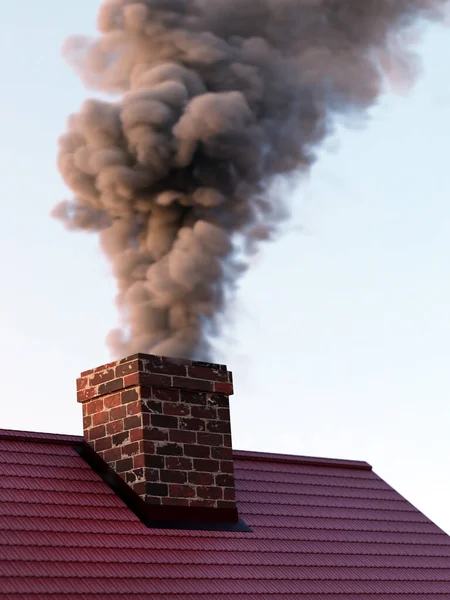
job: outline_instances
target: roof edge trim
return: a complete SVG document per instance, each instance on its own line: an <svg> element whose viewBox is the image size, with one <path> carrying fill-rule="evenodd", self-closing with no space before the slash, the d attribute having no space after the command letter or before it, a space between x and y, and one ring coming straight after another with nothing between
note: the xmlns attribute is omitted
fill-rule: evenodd
<svg viewBox="0 0 450 600"><path fill-rule="evenodd" d="M349 469L372 471L372 465L366 462L353 460L320 458L313 457L279 454L264 452L260 452L237 450L233 450L233 458L255 461L294 464L301 465L325 467L343 467Z"/></svg>

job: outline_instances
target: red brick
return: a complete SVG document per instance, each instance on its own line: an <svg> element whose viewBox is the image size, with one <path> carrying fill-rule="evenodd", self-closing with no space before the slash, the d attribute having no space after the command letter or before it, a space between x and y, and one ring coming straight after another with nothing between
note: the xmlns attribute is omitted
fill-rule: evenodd
<svg viewBox="0 0 450 600"><path fill-rule="evenodd" d="M168 441L169 438L169 434L167 430L163 430L158 428L146 428L144 434L147 439L151 440L164 441Z"/></svg>
<svg viewBox="0 0 450 600"><path fill-rule="evenodd" d="M227 371L222 371L222 370L203 367L195 366L189 366L188 369L188 375L189 377L201 379L211 381L217 381L228 382L228 375Z"/></svg>
<svg viewBox="0 0 450 600"><path fill-rule="evenodd" d="M207 427L208 431L218 433L229 434L230 430L230 424L229 422L219 421L210 421L207 423Z"/></svg>
<svg viewBox="0 0 450 600"><path fill-rule="evenodd" d="M218 393L213 394L209 395L208 396L207 404L211 406L221 407L225 408L229 407L229 399L227 395Z"/></svg>
<svg viewBox="0 0 450 600"><path fill-rule="evenodd" d="M212 447L211 450L211 458L215 459L226 460L232 460L232 449L228 447L220 446L216 447Z"/></svg>
<svg viewBox="0 0 450 600"><path fill-rule="evenodd" d="M122 377L139 372L139 361L140 360L136 359L129 362L116 366L115 371L116 377Z"/></svg>
<svg viewBox="0 0 450 600"><path fill-rule="evenodd" d="M186 367L185 365L166 363L168 362L164 362L160 364L153 364L149 366L146 370L146 372L158 374L169 375L186 376Z"/></svg>
<svg viewBox="0 0 450 600"><path fill-rule="evenodd" d="M185 404L168 402L165 402L163 408L163 413L167 415L186 416L190 416L190 406Z"/></svg>
<svg viewBox="0 0 450 600"><path fill-rule="evenodd" d="M132 373L134 374L126 375L124 378L124 387L134 386L139 385L140 381L140 377L139 373Z"/></svg>
<svg viewBox="0 0 450 600"><path fill-rule="evenodd" d="M122 450L122 454L124 457L127 456L133 456L139 452L139 443L137 442L132 442L134 443L130 443L123 445Z"/></svg>
<svg viewBox="0 0 450 600"><path fill-rule="evenodd" d="M93 374L89 379L89 386L96 386L112 380L115 378L115 374L114 369L110 369Z"/></svg>
<svg viewBox="0 0 450 600"><path fill-rule="evenodd" d="M115 367L117 363L117 361L112 361L114 362L107 363L96 368L91 371L94 373L100 372L114 367Z"/></svg>
<svg viewBox="0 0 450 600"><path fill-rule="evenodd" d="M106 437L106 430L104 425L100 425L90 429L87 433L89 442L96 439Z"/></svg>
<svg viewBox="0 0 450 600"><path fill-rule="evenodd" d="M214 478L213 474L205 472L189 472L188 475L189 482L196 485L214 485Z"/></svg>
<svg viewBox="0 0 450 600"><path fill-rule="evenodd" d="M229 434L225 434L223 437L224 442L224 446L228 447L232 447L232 438L231 433Z"/></svg>
<svg viewBox="0 0 450 600"><path fill-rule="evenodd" d="M192 417L206 419L215 419L217 416L217 412L214 407L196 406L192 406L191 413Z"/></svg>
<svg viewBox="0 0 450 600"><path fill-rule="evenodd" d="M185 497L183 498L194 497L196 496L195 489L191 486L187 485L173 484L169 484L169 495L172 497Z"/></svg>
<svg viewBox="0 0 450 600"><path fill-rule="evenodd" d="M144 454L138 454L133 457L133 466L134 468L145 467L146 465L146 458Z"/></svg>
<svg viewBox="0 0 450 600"><path fill-rule="evenodd" d="M104 406L111 409L120 406L121 402L121 399L120 394L113 394L104 398Z"/></svg>
<svg viewBox="0 0 450 600"><path fill-rule="evenodd" d="M216 485L223 487L234 487L235 483L234 480L234 476L230 474L226 474L220 473L221 474L216 474L215 478L216 482Z"/></svg>
<svg viewBox="0 0 450 600"><path fill-rule="evenodd" d="M146 399L142 401L142 410L146 412L160 414L163 412L163 406L162 402L148 399Z"/></svg>
<svg viewBox="0 0 450 600"><path fill-rule="evenodd" d="M101 397L100 399L94 400L89 403L87 407L87 415L91 415L95 413L100 412L104 409L104 405L103 400Z"/></svg>
<svg viewBox="0 0 450 600"><path fill-rule="evenodd" d="M126 417L124 420L124 426L126 430L130 430L141 426L142 422L141 415L134 415L132 416Z"/></svg>
<svg viewBox="0 0 450 600"><path fill-rule="evenodd" d="M144 439L139 441L139 445L140 451L148 455L150 454L154 454L155 453L155 449L156 447L155 442Z"/></svg>
<svg viewBox="0 0 450 600"><path fill-rule="evenodd" d="M224 473L232 473L234 472L234 468L233 461L230 460L230 461L225 460L220 462L220 471Z"/></svg>
<svg viewBox="0 0 450 600"><path fill-rule="evenodd" d="M119 406L110 410L110 419L113 420L121 419L125 417L127 411L126 406Z"/></svg>
<svg viewBox="0 0 450 600"><path fill-rule="evenodd" d="M178 421L177 417L157 414L151 414L151 422L154 427L159 427L165 429L178 429Z"/></svg>
<svg viewBox="0 0 450 600"><path fill-rule="evenodd" d="M199 471L205 471L210 473L214 473L219 471L219 461L208 459L194 459L194 470Z"/></svg>
<svg viewBox="0 0 450 600"><path fill-rule="evenodd" d="M92 417L90 416L87 416L83 417L83 429L85 430L91 427L92 425ZM195 438L195 433L194 436Z"/></svg>
<svg viewBox="0 0 450 600"><path fill-rule="evenodd" d="M196 490L198 498L213 499L223 499L223 492L221 488L213 486L198 486Z"/></svg>
<svg viewBox="0 0 450 600"><path fill-rule="evenodd" d="M214 391L214 383L210 381L191 379L184 377L178 377L174 376L173 379L173 386L178 388L191 390L206 391ZM222 384L225 385L230 385L228 384Z"/></svg>
<svg viewBox="0 0 450 600"><path fill-rule="evenodd" d="M109 418L109 416L108 411L101 411L103 412L94 413L92 416L92 422L94 426L104 424L108 422Z"/></svg>
<svg viewBox="0 0 450 600"><path fill-rule="evenodd" d="M202 458L210 458L210 448L207 446L188 444L184 444L184 452L185 456L191 457Z"/></svg>
<svg viewBox="0 0 450 600"><path fill-rule="evenodd" d="M229 395L233 395L233 384L231 383L219 382L215 382L214 385L214 391L217 392Z"/></svg>
<svg viewBox="0 0 450 600"><path fill-rule="evenodd" d="M198 432L197 435L197 442L204 445L216 447L215 446L223 446L223 438L221 434Z"/></svg>
<svg viewBox="0 0 450 600"><path fill-rule="evenodd" d="M224 491L224 500L229 500L234 501L235 499L235 488L233 487L231 488L225 488Z"/></svg>
<svg viewBox="0 0 450 600"><path fill-rule="evenodd" d="M109 463L119 460L122 456L121 448L116 447L105 451L104 456L104 460Z"/></svg>
<svg viewBox="0 0 450 600"><path fill-rule="evenodd" d="M181 445L174 443L166 443L161 445L156 449L156 453L160 455L175 456L179 456L183 455L183 448Z"/></svg>
<svg viewBox="0 0 450 600"><path fill-rule="evenodd" d="M175 456L167 456L165 459L166 468L171 469L185 470L187 471L192 469L193 465L191 458Z"/></svg>
<svg viewBox="0 0 450 600"><path fill-rule="evenodd" d="M110 436L106 436L106 437L95 440L94 441L94 448L96 452L104 451L110 449L112 445L112 441Z"/></svg>
<svg viewBox="0 0 450 600"><path fill-rule="evenodd" d="M131 402L135 402L139 400L139 394L137 389L130 389L121 392L121 399L123 404L126 404Z"/></svg>
<svg viewBox="0 0 450 600"><path fill-rule="evenodd" d="M146 390L141 392L144 394L145 392L145 397L153 398L157 400L175 402L173 403L179 402L180 398L180 391L176 389L161 388L157 387L149 388L149 392Z"/></svg>
<svg viewBox="0 0 450 600"><path fill-rule="evenodd" d="M130 430L130 440L131 442L143 440L145 435L143 429L140 427Z"/></svg>
<svg viewBox="0 0 450 600"><path fill-rule="evenodd" d="M169 431L169 437L170 441L191 444L195 444L196 440L196 432L190 431L181 431L176 429Z"/></svg>
<svg viewBox="0 0 450 600"><path fill-rule="evenodd" d="M218 501L217 502L217 506L218 508L231 509L236 509L236 505L235 501L230 501L220 500Z"/></svg>
<svg viewBox="0 0 450 600"><path fill-rule="evenodd" d="M77 402L83 403L93 398L97 395L97 392L96 388L87 388L77 392Z"/></svg>
<svg viewBox="0 0 450 600"><path fill-rule="evenodd" d="M109 393L117 391L123 388L123 380L124 379L120 378L119 379L115 379L106 383L100 384L98 387L98 394L100 395L109 394Z"/></svg>
<svg viewBox="0 0 450 600"><path fill-rule="evenodd" d="M142 410L142 406L140 400L126 404L127 417L128 416L135 415L139 414Z"/></svg>
<svg viewBox="0 0 450 600"><path fill-rule="evenodd" d="M113 446L120 446L125 443L129 441L129 435L130 437L129 431L126 431L112 435L112 440Z"/></svg>
<svg viewBox="0 0 450 600"><path fill-rule="evenodd" d="M216 501L208 499L204 499L192 498L194 499L189 499L189 506L198 507L208 508L212 508L216 507Z"/></svg>
<svg viewBox="0 0 450 600"><path fill-rule="evenodd" d="M140 373L140 381L142 385L151 386L155 385L156 386L165 386L170 387L172 384L172 376L158 374Z"/></svg>
<svg viewBox="0 0 450 600"><path fill-rule="evenodd" d="M121 419L120 419L115 421L111 422L106 425L106 432L110 435L117 434L123 432L124 430L123 420Z"/></svg>
<svg viewBox="0 0 450 600"><path fill-rule="evenodd" d="M131 470L133 467L133 459L129 457L128 457L117 461L116 464L115 469L117 473L124 473Z"/></svg>
<svg viewBox="0 0 450 600"><path fill-rule="evenodd" d="M205 431L205 427L206 425L204 420L191 418L180 418L180 429L182 430L201 431Z"/></svg>
<svg viewBox="0 0 450 600"><path fill-rule="evenodd" d="M230 412L229 408L219 408L218 411L218 418L222 421L226 421L230 422L231 418L230 416Z"/></svg>
<svg viewBox="0 0 450 600"><path fill-rule="evenodd" d="M169 494L169 487L167 484L157 483L150 483L146 485L146 491L147 495L154 496L168 496Z"/></svg>
<svg viewBox="0 0 450 600"><path fill-rule="evenodd" d="M188 500L183 498L182 498L163 497L165 498L162 498L162 504L164 505L177 506L188 506Z"/></svg>
<svg viewBox="0 0 450 600"><path fill-rule="evenodd" d="M205 392L201 391L189 390L184 389L180 390L176 390L179 392L181 401L190 404L202 405L206 405L207 400L207 396Z"/></svg>
<svg viewBox="0 0 450 600"><path fill-rule="evenodd" d="M77 391L80 391L86 388L88 384L88 378L86 377L82 378L78 378L76 382L77 386Z"/></svg>
<svg viewBox="0 0 450 600"><path fill-rule="evenodd" d="M177 470L170 470L162 469L160 472L160 481L168 483L178 483L183 484L187 482L187 475L185 472Z"/></svg>

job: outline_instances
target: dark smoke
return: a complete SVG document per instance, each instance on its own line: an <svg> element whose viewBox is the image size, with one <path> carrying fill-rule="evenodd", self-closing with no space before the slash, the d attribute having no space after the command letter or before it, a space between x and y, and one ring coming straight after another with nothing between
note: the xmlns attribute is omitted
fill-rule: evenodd
<svg viewBox="0 0 450 600"><path fill-rule="evenodd" d="M204 359L211 358L211 336L217 333L217 323L241 270L235 258L238 243L239 253L270 237L282 213L280 200L268 192L276 177L307 170L315 159L315 150L330 132L332 118L337 114L361 113L378 99L387 77L413 79L417 66L408 31L422 19L438 19L447 5L447 0L107 0L100 9L98 20L99 39L69 38L64 52L88 86L113 95L114 101L87 100L78 114L69 116L67 133L60 138L58 164L62 176L75 195L73 201L60 203L53 211L69 228L99 231L102 248L111 261L118 286L118 302L123 318L123 329L110 334L109 343L116 355L139 351Z"/></svg>

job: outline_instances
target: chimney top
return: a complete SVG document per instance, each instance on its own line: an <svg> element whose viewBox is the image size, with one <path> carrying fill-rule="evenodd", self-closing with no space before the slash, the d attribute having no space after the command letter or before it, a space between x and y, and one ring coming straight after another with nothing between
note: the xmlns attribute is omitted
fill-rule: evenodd
<svg viewBox="0 0 450 600"><path fill-rule="evenodd" d="M232 375L224 365L195 361L174 359L139 353L83 372L77 382L77 399L83 406L83 421L85 441L95 452L131 489L145 503L155 519L204 522L239 522L235 494L229 403L229 397L233 392Z"/></svg>

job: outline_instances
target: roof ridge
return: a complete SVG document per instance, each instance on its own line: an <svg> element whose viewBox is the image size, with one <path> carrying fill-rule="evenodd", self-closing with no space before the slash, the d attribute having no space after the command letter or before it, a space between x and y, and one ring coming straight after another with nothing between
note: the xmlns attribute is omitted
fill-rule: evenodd
<svg viewBox="0 0 450 600"><path fill-rule="evenodd" d="M43 432L36 432L17 430L0 429L0 440L5 440L25 442L50 443L55 444L60 444L64 445L69 444L79 444L83 441L83 437L74 435L49 433Z"/></svg>

